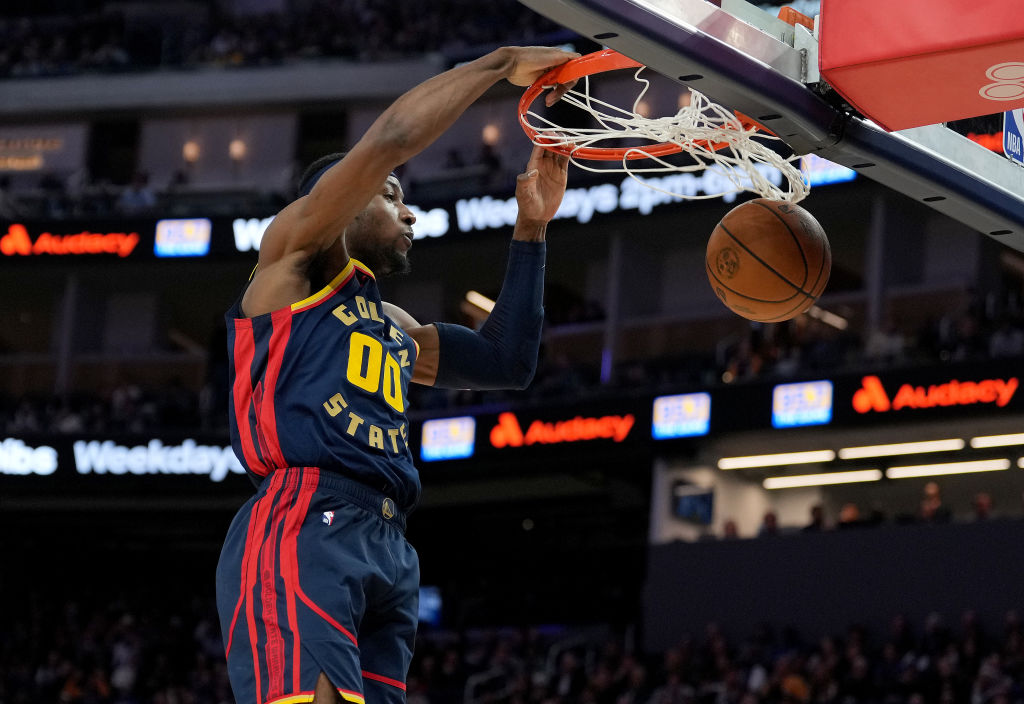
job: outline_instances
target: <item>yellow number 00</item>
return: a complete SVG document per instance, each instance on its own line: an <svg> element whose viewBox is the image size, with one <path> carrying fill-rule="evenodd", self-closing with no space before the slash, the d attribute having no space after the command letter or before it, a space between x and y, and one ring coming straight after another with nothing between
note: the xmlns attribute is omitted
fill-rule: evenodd
<svg viewBox="0 0 1024 704"><path fill-rule="evenodd" d="M382 343L378 340L360 332L353 332L350 337L350 346L347 370L347 378L353 385L370 393L377 393L383 380L383 397L390 406L399 412L404 412L404 402L401 389L400 364L391 355L384 352Z"/></svg>

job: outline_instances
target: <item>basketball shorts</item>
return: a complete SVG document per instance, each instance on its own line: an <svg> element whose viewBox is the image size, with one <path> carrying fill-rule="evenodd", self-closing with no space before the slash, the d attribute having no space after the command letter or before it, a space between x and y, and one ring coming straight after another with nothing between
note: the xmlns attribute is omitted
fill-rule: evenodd
<svg viewBox="0 0 1024 704"><path fill-rule="evenodd" d="M217 569L217 600L231 685L238 704L286 704L311 701L320 672L324 672L346 702L405 702L405 680L411 660L417 623L419 572L418 556L404 537L405 518L391 499L357 482L314 468L275 470L237 514L230 526Z"/></svg>

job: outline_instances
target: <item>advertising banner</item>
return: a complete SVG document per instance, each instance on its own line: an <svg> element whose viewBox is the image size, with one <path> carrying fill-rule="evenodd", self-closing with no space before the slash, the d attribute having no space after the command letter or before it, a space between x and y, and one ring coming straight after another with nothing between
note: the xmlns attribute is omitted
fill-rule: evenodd
<svg viewBox="0 0 1024 704"><path fill-rule="evenodd" d="M625 457L638 458L668 450L694 451L704 438L745 431L800 432L802 428L869 427L904 422L946 421L1024 413L1024 396L1017 371L1020 361L1010 359L979 364L946 365L912 370L874 371L803 380L726 385L707 390L572 403L508 404L498 411L464 408L410 419L410 443L416 463L426 472L438 464L471 466L477 469L507 460L541 467L548 461L597 462ZM45 486L67 482L78 488L172 486L210 491L213 485L248 481L225 436L183 437L46 436L0 438L0 486Z"/></svg>
<svg viewBox="0 0 1024 704"><path fill-rule="evenodd" d="M45 435L47 436L0 437L0 485L8 490L19 487L36 490L59 485L65 488L72 487L85 493L136 492L157 486L214 491L214 485L227 484L234 486L250 483L225 437L154 437L140 436L122 437Z"/></svg>

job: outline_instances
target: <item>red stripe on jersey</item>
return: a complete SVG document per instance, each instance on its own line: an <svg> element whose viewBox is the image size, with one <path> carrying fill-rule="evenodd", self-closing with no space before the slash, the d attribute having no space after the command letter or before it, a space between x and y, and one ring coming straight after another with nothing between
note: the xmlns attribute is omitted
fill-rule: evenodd
<svg viewBox="0 0 1024 704"><path fill-rule="evenodd" d="M404 692L407 686L403 683L397 680L363 670L361 674L363 678L376 681L398 688Z"/></svg>
<svg viewBox="0 0 1024 704"><path fill-rule="evenodd" d="M253 392L251 404L255 414L255 432L256 444L265 464L272 464L272 458L270 453L269 444L264 434L263 427L261 420L261 411L264 395L264 383L262 379L256 385Z"/></svg>
<svg viewBox="0 0 1024 704"><path fill-rule="evenodd" d="M284 694L284 644L279 624L276 581L279 534L288 513L295 490L295 483L289 482L282 492L280 499L275 502L270 520L270 531L267 537L261 557L260 572L261 599L266 641L264 651L266 658L268 681L267 699L272 699Z"/></svg>
<svg viewBox="0 0 1024 704"><path fill-rule="evenodd" d="M253 592L257 579L258 563L258 557L249 561L246 570L244 589L247 596L246 613L248 632L254 670L257 698L262 702L262 682L260 666L257 650L258 633L256 626ZM265 534L267 516L264 509L272 507L283 482L284 473L277 473L272 478L266 494L256 505L253 509L256 514L254 519L256 527L247 548L255 548L257 555L261 552Z"/></svg>
<svg viewBox="0 0 1024 704"><path fill-rule="evenodd" d="M352 260L354 269L359 271L370 278L375 280L375 276L371 270L357 260Z"/></svg>
<svg viewBox="0 0 1024 704"><path fill-rule="evenodd" d="M287 467L281 448L276 422L276 412L274 402L275 391L283 360L285 348L289 339L292 319L291 309L276 310L272 315L273 332L270 338L267 367L264 378L264 394L259 406L259 424L264 438L268 446L269 455L267 459L279 468Z"/></svg>
<svg viewBox="0 0 1024 704"><path fill-rule="evenodd" d="M342 281L334 285L332 281L332 288L326 293L320 292L312 296L299 304L293 304L291 311L297 313L321 304L333 297L351 281L356 272L354 267Z"/></svg>
<svg viewBox="0 0 1024 704"><path fill-rule="evenodd" d="M355 636L308 597L302 589L299 581L299 577L297 567L297 555L293 550L291 555L295 556L295 560L292 564L294 569L293 574L293 585L296 595L311 609L352 641L354 645L359 646ZM319 477L319 470L315 468L305 468L309 475L314 481L310 483L315 487L315 482ZM309 494L312 495L312 489Z"/></svg>
<svg viewBox="0 0 1024 704"><path fill-rule="evenodd" d="M233 354L235 369L235 377L233 387L234 411L244 457L248 469L261 476L266 476L268 470L261 460L254 445L249 417L253 390L251 375L251 367L255 351L255 345L252 324L250 319L234 319L235 335Z"/></svg>
<svg viewBox="0 0 1024 704"><path fill-rule="evenodd" d="M285 582L286 605L289 628L293 634L292 670L293 674L293 691L300 690L301 656L301 642L297 624L296 594L299 582L297 550L297 538L307 513L309 505L317 485L319 473L316 468L305 468L302 472L302 479L298 495L285 523L281 546L281 574Z"/></svg>

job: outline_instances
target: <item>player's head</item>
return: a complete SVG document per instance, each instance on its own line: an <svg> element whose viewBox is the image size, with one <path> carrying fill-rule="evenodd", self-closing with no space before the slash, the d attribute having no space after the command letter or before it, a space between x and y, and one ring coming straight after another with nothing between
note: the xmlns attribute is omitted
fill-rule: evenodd
<svg viewBox="0 0 1024 704"><path fill-rule="evenodd" d="M416 218L403 201L404 195L400 182L396 174L392 172L381 186L380 190L345 230L345 244L349 255L365 264L378 275L409 273L410 265L407 254L413 239L412 226ZM344 158L345 153L335 153L319 158L310 165L299 181L297 196L301 197L309 194L318 180L333 166Z"/></svg>

